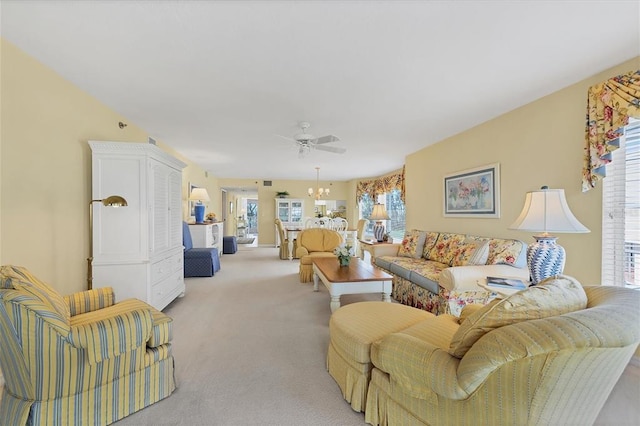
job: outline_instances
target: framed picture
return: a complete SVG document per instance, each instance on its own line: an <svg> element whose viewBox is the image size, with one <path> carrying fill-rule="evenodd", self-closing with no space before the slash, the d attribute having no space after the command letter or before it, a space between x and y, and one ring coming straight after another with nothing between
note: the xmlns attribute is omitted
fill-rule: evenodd
<svg viewBox="0 0 640 426"><path fill-rule="evenodd" d="M477 168L461 171L444 176L444 217L451 217L500 218L500 185L499 164L495 163Z"/></svg>
<svg viewBox="0 0 640 426"><path fill-rule="evenodd" d="M189 198L194 188L198 187L190 182L188 183L189 190L187 198L189 203L189 216L195 220L195 207L196 201L193 201L189 200Z"/></svg>

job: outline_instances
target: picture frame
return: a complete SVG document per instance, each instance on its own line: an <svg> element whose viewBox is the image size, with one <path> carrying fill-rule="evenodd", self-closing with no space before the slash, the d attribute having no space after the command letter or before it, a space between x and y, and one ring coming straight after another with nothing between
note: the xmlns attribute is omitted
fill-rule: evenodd
<svg viewBox="0 0 640 426"><path fill-rule="evenodd" d="M500 218L500 173L499 162L487 165L444 175L443 196L444 201L443 212L444 217L493 218Z"/></svg>

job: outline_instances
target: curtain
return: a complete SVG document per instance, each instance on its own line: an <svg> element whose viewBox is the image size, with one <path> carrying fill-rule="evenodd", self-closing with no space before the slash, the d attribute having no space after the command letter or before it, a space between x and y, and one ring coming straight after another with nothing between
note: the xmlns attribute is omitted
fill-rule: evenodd
<svg viewBox="0 0 640 426"><path fill-rule="evenodd" d="M629 117L640 118L640 69L613 78L589 88L586 120L584 164L582 176L582 191L586 192L595 186L606 174L606 165L611 162L611 152L617 149L619 145L619 138L623 133L623 129L628 123Z"/></svg>
<svg viewBox="0 0 640 426"><path fill-rule="evenodd" d="M403 203L405 202L405 169L403 165L402 171L371 180L367 180L358 182L356 190L356 199L359 204L364 194L368 194L371 199L375 202L378 195L386 193L396 189L401 191L401 195L400 196Z"/></svg>

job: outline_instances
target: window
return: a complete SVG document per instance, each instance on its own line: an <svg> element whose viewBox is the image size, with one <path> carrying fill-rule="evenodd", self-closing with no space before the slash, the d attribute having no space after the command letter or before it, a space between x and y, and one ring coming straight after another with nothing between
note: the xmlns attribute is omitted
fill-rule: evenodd
<svg viewBox="0 0 640 426"><path fill-rule="evenodd" d="M602 284L622 286L626 285L640 286L640 272L638 268L640 257L640 120L630 119L629 123L625 128L625 134L620 140L620 148L612 152L612 162L607 165L607 175L603 180L602 264Z"/></svg>
<svg viewBox="0 0 640 426"><path fill-rule="evenodd" d="M393 190L384 194L378 195L376 202L380 203L385 205L390 220L385 221L386 232L391 234L394 240L402 240L405 233L405 206L401 199L401 190ZM368 194L363 194L360 204L360 217L366 219L370 217L372 213L374 202ZM365 234L373 234L374 221L369 221L365 230Z"/></svg>

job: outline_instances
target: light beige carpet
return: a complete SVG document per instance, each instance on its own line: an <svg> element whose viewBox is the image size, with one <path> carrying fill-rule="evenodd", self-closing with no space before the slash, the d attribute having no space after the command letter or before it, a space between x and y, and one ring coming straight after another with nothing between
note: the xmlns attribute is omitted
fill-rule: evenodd
<svg viewBox="0 0 640 426"><path fill-rule="evenodd" d="M172 303L165 312L174 318L173 350L176 366L177 391L170 397L120 421L117 425L364 425L364 415L353 411L343 399L339 388L326 371L325 362L328 342L329 294L322 284L319 292L313 292L312 283L300 284L298 277L298 261L279 260L276 248L252 248L221 257L221 270L212 278L186 278L186 296ZM380 295L343 296L343 304L363 300L380 300Z"/></svg>

